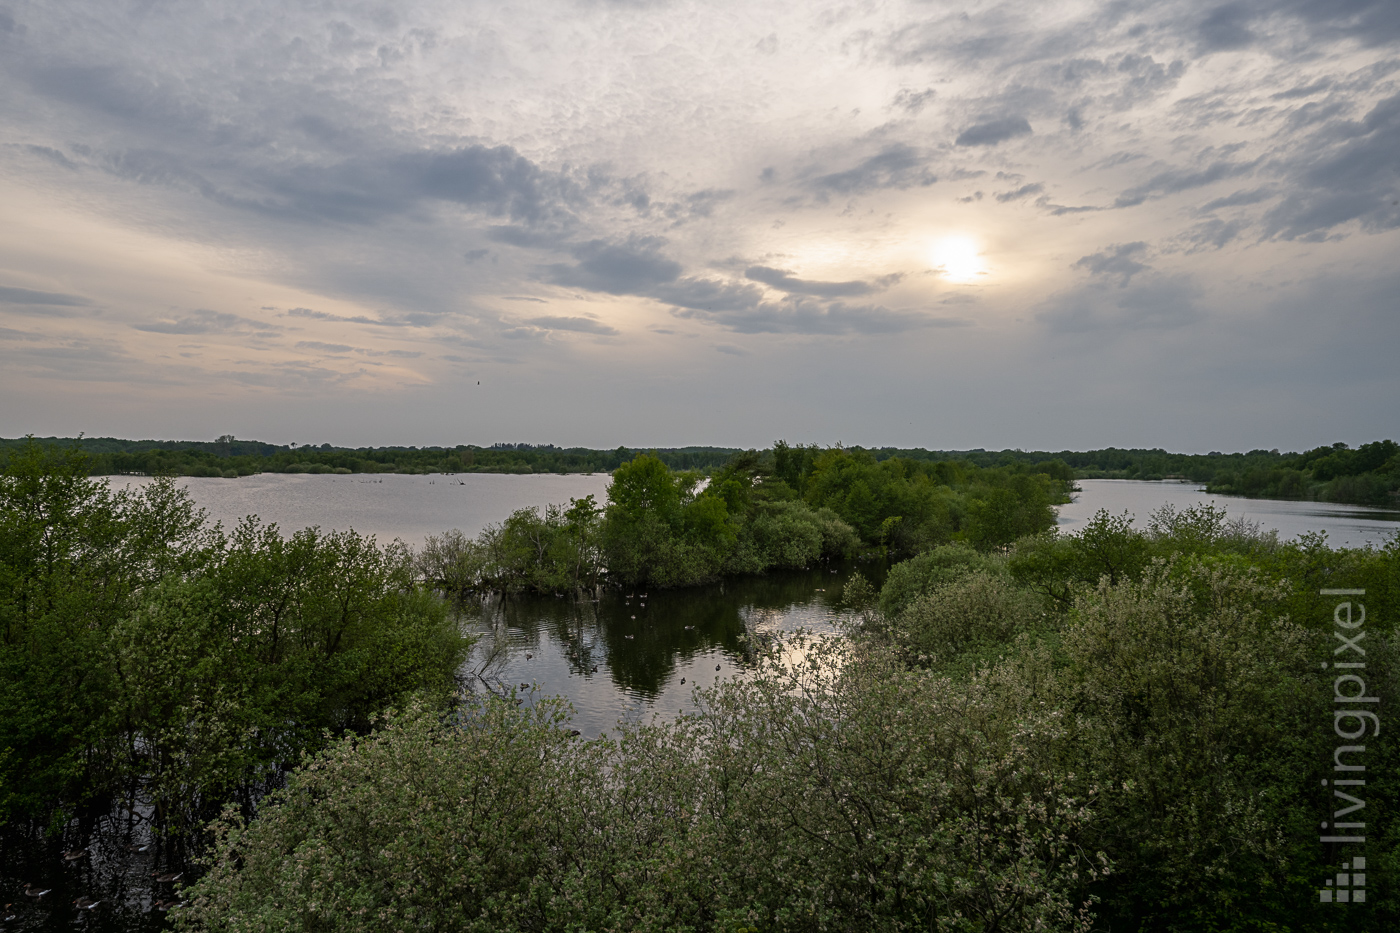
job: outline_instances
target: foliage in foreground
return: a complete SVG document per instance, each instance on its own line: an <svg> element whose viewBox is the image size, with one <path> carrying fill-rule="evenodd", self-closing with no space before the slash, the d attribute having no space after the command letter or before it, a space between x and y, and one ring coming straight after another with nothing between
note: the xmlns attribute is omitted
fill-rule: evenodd
<svg viewBox="0 0 1400 933"><path fill-rule="evenodd" d="M1318 844L1318 825L1332 810L1324 782L1332 777L1337 736L1332 678L1318 664L1337 660L1332 613L1338 598L1319 595L1325 587L1367 591L1366 682L1380 698L1399 696L1400 538L1384 549L1331 550L1318 535L1287 545L1207 505L1182 511L1164 508L1139 532L1127 518L1100 513L1081 535L1027 537L1006 555L985 556L945 547L893 568L876 608L863 615L863 639L895 653L904 664L973 682L983 674L1063 713L1065 729L1055 752L1058 767L1077 776L1066 785L1072 793L1095 788L1094 816L1083 842L1108 856L1114 873L1091 886L1098 926L1115 930L1381 930L1400 919L1393 878L1400 863L1400 832L1386 816L1400 803L1400 753L1386 730L1366 739L1368 907L1345 913L1318 902L1317 889L1353 851Z"/></svg>
<svg viewBox="0 0 1400 933"><path fill-rule="evenodd" d="M496 698L471 702L450 722L417 710L391 718L367 740L344 740L315 757L250 825L232 815L221 824L212 869L196 886L180 924L188 930L851 930L1072 930L1085 928L1084 889L1104 868L1078 845L1089 819L1084 801L1067 793L1064 775L1043 767L1063 727L1048 709L1012 710L988 688L894 665L883 654L844 660L833 643L816 643L791 665L769 658L752 677L704 691L701 711L670 724L624 727L614 739L571 740L559 704L542 700L522 709Z"/></svg>
<svg viewBox="0 0 1400 933"><path fill-rule="evenodd" d="M0 477L0 750L0 819L59 829L80 807L149 806L157 831L187 838L232 798L247 804L303 752L323 745L325 731L366 730L379 710L418 692L446 700L467 645L443 603L414 583L409 556L403 548L378 548L370 538L306 529L288 538L250 518L230 532L205 525L185 492L166 479L135 490L112 491L106 483L88 479L81 453L56 454L31 447Z"/></svg>
<svg viewBox="0 0 1400 933"><path fill-rule="evenodd" d="M1205 507L1157 513L1144 531L1102 512L1081 536L1028 536L1001 553L948 544L895 568L881 594L856 579L848 600L863 607L847 642L790 643L751 676L700 693L700 711L672 723L624 727L610 740L573 739L557 702L471 701L454 720L410 710L365 741L345 741L322 753L255 822L225 819L211 867L182 923L190 930L882 930L1383 931L1400 923L1400 833L1387 817L1400 803L1400 755L1388 729L1366 739L1367 906L1319 904L1317 890L1353 852L1318 844L1318 823L1332 808L1321 781L1334 776L1334 683L1317 665L1335 654L1329 586L1366 589L1366 683L1382 699L1399 695L1400 540L1385 549L1331 550L1319 535L1289 545Z"/></svg>

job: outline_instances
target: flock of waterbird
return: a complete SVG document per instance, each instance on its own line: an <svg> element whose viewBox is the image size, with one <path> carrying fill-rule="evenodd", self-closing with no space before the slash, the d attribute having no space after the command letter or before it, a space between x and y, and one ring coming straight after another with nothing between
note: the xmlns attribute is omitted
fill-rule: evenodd
<svg viewBox="0 0 1400 933"><path fill-rule="evenodd" d="M43 907L54 889L29 882L23 886L22 893L35 907ZM108 899L80 895L71 901L72 908L81 911L93 911L110 903ZM148 907L153 911L164 913L181 906L184 902L173 891L170 896L153 899ZM68 865L74 865L89 857L92 845L68 850L61 853L61 860ZM183 880L185 872L179 871L151 872L150 876L155 883L162 885L173 885ZM21 913L14 909L15 903L7 903L0 917L0 924L10 924L20 919ZM125 849L132 854L141 854L150 850L151 844L128 844Z"/></svg>

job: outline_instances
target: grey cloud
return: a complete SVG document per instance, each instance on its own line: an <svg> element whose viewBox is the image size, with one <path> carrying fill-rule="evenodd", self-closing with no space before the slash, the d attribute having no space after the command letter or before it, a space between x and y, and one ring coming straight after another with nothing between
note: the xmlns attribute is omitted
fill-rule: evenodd
<svg viewBox="0 0 1400 933"><path fill-rule="evenodd" d="M743 357L750 355L749 352L740 347L726 344L721 344L713 346L716 351L730 355Z"/></svg>
<svg viewBox="0 0 1400 933"><path fill-rule="evenodd" d="M663 213L668 217L681 222L692 219L711 217L716 206L733 198L736 194L734 190L709 188L686 195L680 202L664 206Z"/></svg>
<svg viewBox="0 0 1400 933"><path fill-rule="evenodd" d="M932 87L924 90L915 92L909 89L899 90L891 105L912 114L917 114L938 95Z"/></svg>
<svg viewBox="0 0 1400 933"><path fill-rule="evenodd" d="M1342 224L1357 220L1364 229L1378 230L1400 227L1400 165L1395 154L1400 151L1400 93L1378 103L1360 122L1323 126L1313 135L1300 169L1293 177L1293 191L1264 217L1265 233L1291 239L1322 234Z"/></svg>
<svg viewBox="0 0 1400 933"><path fill-rule="evenodd" d="M502 300L536 303L548 303L547 300L535 297L523 296L502 296Z"/></svg>
<svg viewBox="0 0 1400 933"><path fill-rule="evenodd" d="M79 307L91 305L90 301L83 297L59 293L55 293L10 286L0 286L0 302L13 304L67 307Z"/></svg>
<svg viewBox="0 0 1400 933"><path fill-rule="evenodd" d="M287 313L289 316L300 317L333 322L358 324L386 327L427 326L428 321L415 318L396 321L390 321L369 318L364 316L345 316L298 307L290 309Z"/></svg>
<svg viewBox="0 0 1400 933"><path fill-rule="evenodd" d="M131 325L134 329L145 332L179 335L193 335L219 333L234 334L245 334L252 333L256 336L271 336L283 328L229 313L198 309L177 319Z"/></svg>
<svg viewBox="0 0 1400 933"><path fill-rule="evenodd" d="M1400 38L1400 6L1390 0L1289 0L1282 7L1313 26L1317 38L1333 38L1342 36L1354 38L1366 45L1380 45ZM1274 4L1258 0L1260 15L1266 15L1274 10Z"/></svg>
<svg viewBox="0 0 1400 933"><path fill-rule="evenodd" d="M539 221L555 213L561 204L577 198L575 187L565 176L543 170L508 146L489 148L478 145L459 149L454 152L404 157L404 167L409 177L416 176L423 193L427 196L483 208L494 214L506 214L517 220Z"/></svg>
<svg viewBox="0 0 1400 933"><path fill-rule="evenodd" d="M552 249L561 247L568 242L568 233L564 230L554 227L535 229L514 225L497 225L486 228L486 235L490 240L523 248Z"/></svg>
<svg viewBox="0 0 1400 933"><path fill-rule="evenodd" d="M1305 24L1309 33L1305 48L1327 39L1352 38L1366 45L1380 45L1400 37L1400 8L1391 0L1236 0L1217 7L1196 21L1194 28L1201 50L1207 52L1239 49L1266 41L1271 35L1268 29L1279 16L1291 17Z"/></svg>
<svg viewBox="0 0 1400 933"><path fill-rule="evenodd" d="M1188 245L1188 253L1206 249L1219 249L1239 237L1248 225L1240 220L1225 221L1217 218L1213 218L1197 225L1183 234L1183 239Z"/></svg>
<svg viewBox="0 0 1400 933"><path fill-rule="evenodd" d="M23 151L69 170L77 170L78 166L62 152L52 147L37 145L28 144L18 147Z"/></svg>
<svg viewBox="0 0 1400 933"><path fill-rule="evenodd" d="M423 201L454 203L492 217L502 216L527 226L566 221L585 197L578 184L564 174L545 170L510 147L473 145L445 151L408 153L389 157L354 157L326 165L305 163L283 171L274 166L265 169L262 184L275 198L238 201L239 205L255 210L307 219L366 224L408 210Z"/></svg>
<svg viewBox="0 0 1400 933"><path fill-rule="evenodd" d="M1074 263L1072 267L1087 270L1090 274L1098 276L1121 277L1119 284L1120 289L1126 287L1134 275L1145 271L1150 267L1132 257L1144 254L1148 245L1144 242L1139 241L1111 246L1101 252L1085 256Z"/></svg>
<svg viewBox="0 0 1400 933"><path fill-rule="evenodd" d="M523 323L532 326L552 330L568 331L606 336L617 336L620 332L615 328L590 318L571 316L544 316L525 320Z"/></svg>
<svg viewBox="0 0 1400 933"><path fill-rule="evenodd" d="M392 350L376 350L364 348L356 348L354 352L367 357L386 357L402 359L411 359L418 358L424 355L422 351Z"/></svg>
<svg viewBox="0 0 1400 933"><path fill-rule="evenodd" d="M1195 170L1170 170L1157 174L1146 182L1126 190L1115 201L1115 208L1135 206L1151 198L1162 197L1214 183L1218 181L1248 173L1252 170L1253 165L1234 163L1220 159L1203 169Z"/></svg>
<svg viewBox="0 0 1400 933"><path fill-rule="evenodd" d="M330 353L347 353L351 351L353 347L345 345L326 343L315 341L300 341L295 344L295 349L301 349L325 352Z"/></svg>
<svg viewBox="0 0 1400 933"><path fill-rule="evenodd" d="M1044 189L1044 185L1040 183L1030 183L1022 186L1014 190L995 194L995 199L999 202L1005 203L1011 201L1020 200L1032 195L1041 193Z"/></svg>
<svg viewBox="0 0 1400 933"><path fill-rule="evenodd" d="M1203 212L1209 212L1224 208L1252 205L1272 198L1277 193L1274 189L1266 187L1238 191L1227 196L1209 201L1199 209Z"/></svg>
<svg viewBox="0 0 1400 933"><path fill-rule="evenodd" d="M698 311L722 313L749 311L763 303L763 293L757 286L709 279L688 277L654 290L653 296L658 300L677 307Z"/></svg>
<svg viewBox="0 0 1400 933"><path fill-rule="evenodd" d="M806 280L795 278L786 271L764 266L752 266L745 270L746 278L792 294L831 298L860 296L883 290L895 284L903 277L899 274L881 277L874 284L862 281L830 282Z"/></svg>
<svg viewBox="0 0 1400 933"><path fill-rule="evenodd" d="M992 146L1019 136L1032 134L1032 129L1027 119L1021 116L1011 116L981 123L965 129L955 140L956 146Z"/></svg>
<svg viewBox="0 0 1400 933"><path fill-rule="evenodd" d="M1145 99L1174 86L1185 71L1185 63L1180 60L1174 60L1167 64L1157 62L1151 55L1126 54L1118 62L1114 70L1130 79L1124 94L1135 99Z"/></svg>
<svg viewBox="0 0 1400 933"><path fill-rule="evenodd" d="M1047 211L1053 216L1059 216L1080 213L1093 212L1103 210L1101 207L1085 205L1062 205L1053 203L1048 196L1042 196L1036 200L1035 205L1039 208Z"/></svg>
<svg viewBox="0 0 1400 933"><path fill-rule="evenodd" d="M883 189L902 189L931 186L939 179L928 167L929 160L923 152L903 143L886 145L879 153L844 171L822 174L810 180L808 186L822 193L856 194Z"/></svg>
<svg viewBox="0 0 1400 933"><path fill-rule="evenodd" d="M646 294L657 287L673 282L681 276L682 266L658 252L665 242L655 237L632 238L623 245L596 240L575 246L572 251L579 262L573 266L555 265L548 268L548 279L557 284L617 295L630 294Z"/></svg>
<svg viewBox="0 0 1400 933"><path fill-rule="evenodd" d="M1333 84L1331 79L1325 78L1311 84L1298 86L1289 90L1276 93L1272 95L1272 99L1295 99L1314 95L1330 88Z"/></svg>
<svg viewBox="0 0 1400 933"><path fill-rule="evenodd" d="M830 303L800 299L775 303L765 303L742 309L707 311L679 307L672 312L679 317L700 320L740 333L780 333L825 336L856 334L890 334L931 327L963 327L968 323L962 319L931 316L917 312L895 311L879 306L850 306L840 302Z"/></svg>
<svg viewBox="0 0 1400 933"><path fill-rule="evenodd" d="M1187 276L1166 276L1149 273L1130 287L1111 288L1097 283L1056 295L1038 308L1035 318L1053 333L1072 335L1098 333L1110 336L1126 332L1176 329L1195 322L1204 314L1199 304L1202 289Z"/></svg>
<svg viewBox="0 0 1400 933"><path fill-rule="evenodd" d="M1248 26L1255 14L1246 3L1230 3L1215 8L1198 24L1197 31L1202 48L1207 51L1214 51L1243 48L1257 39Z"/></svg>

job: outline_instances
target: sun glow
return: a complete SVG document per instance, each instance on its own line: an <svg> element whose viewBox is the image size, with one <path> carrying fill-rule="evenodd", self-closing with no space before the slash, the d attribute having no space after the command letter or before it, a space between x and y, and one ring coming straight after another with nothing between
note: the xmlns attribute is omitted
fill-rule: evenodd
<svg viewBox="0 0 1400 933"><path fill-rule="evenodd" d="M986 263L979 252L978 243L971 237L963 235L955 235L941 238L934 244L930 254L933 265L948 281L956 283L968 283L976 281L987 274Z"/></svg>

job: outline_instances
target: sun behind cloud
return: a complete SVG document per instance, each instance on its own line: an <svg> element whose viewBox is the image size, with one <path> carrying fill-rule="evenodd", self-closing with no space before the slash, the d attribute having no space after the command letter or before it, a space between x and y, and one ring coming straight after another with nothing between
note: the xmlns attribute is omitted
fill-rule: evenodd
<svg viewBox="0 0 1400 933"><path fill-rule="evenodd" d="M969 235L958 234L947 236L935 241L930 252L930 258L934 268L938 271L950 282L962 284L974 282L988 273L986 262L980 251L978 241Z"/></svg>

